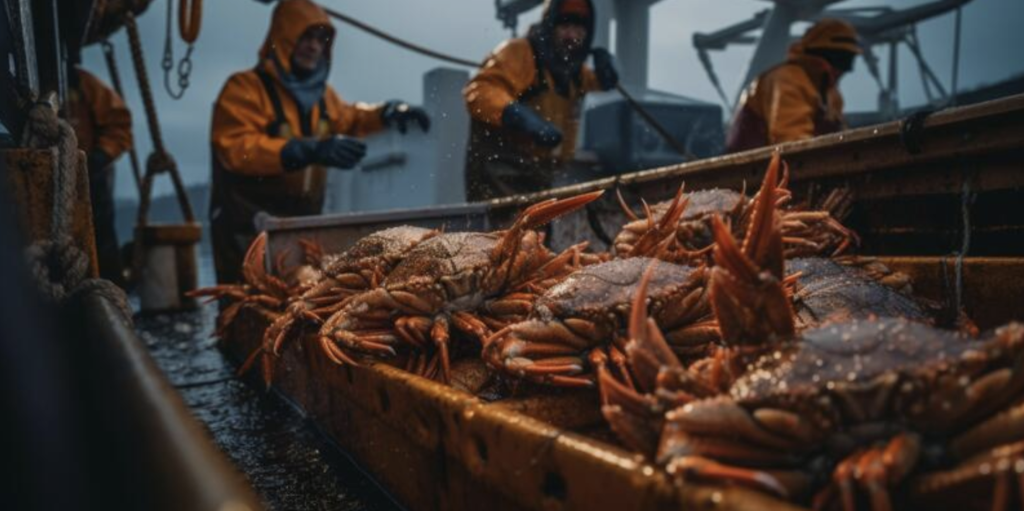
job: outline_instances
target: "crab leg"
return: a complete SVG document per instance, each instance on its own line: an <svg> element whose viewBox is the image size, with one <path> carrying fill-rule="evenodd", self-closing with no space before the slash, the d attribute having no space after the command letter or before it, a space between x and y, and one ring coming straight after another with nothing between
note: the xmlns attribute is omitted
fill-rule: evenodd
<svg viewBox="0 0 1024 511"><path fill-rule="evenodd" d="M449 323L447 318L443 316L437 316L434 320L433 325L430 331L430 336L438 350L438 357L440 361L443 379L443 383L448 384L451 382L451 372L449 356L449 344L450 338Z"/></svg>
<svg viewBox="0 0 1024 511"><path fill-rule="evenodd" d="M694 479L716 481L727 481L775 494L784 497L788 497L789 492L783 484L774 476L767 472L742 468L718 463L709 459L696 456L686 456L672 461L668 466L669 473L686 480Z"/></svg>

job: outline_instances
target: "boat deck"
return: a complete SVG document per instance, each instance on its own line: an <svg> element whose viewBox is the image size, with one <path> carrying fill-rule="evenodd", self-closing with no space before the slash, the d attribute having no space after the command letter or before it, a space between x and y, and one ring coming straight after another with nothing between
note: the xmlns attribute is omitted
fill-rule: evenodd
<svg viewBox="0 0 1024 511"><path fill-rule="evenodd" d="M214 441L245 476L270 510L311 510L326 509L351 511L400 509L372 480L321 435L314 424L278 394L259 391L260 387L235 376L235 367L217 348L217 340L210 336L215 326L216 306L210 305L196 311L134 318L136 330L172 386L176 388L199 421L205 425ZM208 257L201 257L200 285L213 284L213 278Z"/></svg>

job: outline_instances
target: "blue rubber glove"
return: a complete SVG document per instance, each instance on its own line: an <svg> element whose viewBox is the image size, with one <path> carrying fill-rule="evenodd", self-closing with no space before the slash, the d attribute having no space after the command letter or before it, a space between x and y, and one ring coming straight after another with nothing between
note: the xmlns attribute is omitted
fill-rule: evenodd
<svg viewBox="0 0 1024 511"><path fill-rule="evenodd" d="M366 144L357 138L336 135L323 140L309 139L294 139L289 141L281 151L281 161L284 168L290 171L299 170L315 163L334 168L350 169L356 166L366 154Z"/></svg>
<svg viewBox="0 0 1024 511"><path fill-rule="evenodd" d="M402 101L388 101L385 105L381 113L381 117L386 127L390 127L396 125L399 132L403 134L407 132L408 126L410 122L414 122L419 125L423 132L429 132L431 124L430 118L424 109L412 106Z"/></svg>
<svg viewBox="0 0 1024 511"><path fill-rule="evenodd" d="M506 107L502 114L502 122L504 126L521 131L531 136L535 143L543 147L553 148L561 143L563 136L559 129L551 123L542 118L534 109L517 102L513 102Z"/></svg>

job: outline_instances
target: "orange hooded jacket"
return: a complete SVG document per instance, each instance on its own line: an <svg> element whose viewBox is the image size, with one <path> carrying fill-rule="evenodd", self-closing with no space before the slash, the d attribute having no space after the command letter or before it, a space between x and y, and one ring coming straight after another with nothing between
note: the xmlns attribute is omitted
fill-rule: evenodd
<svg viewBox="0 0 1024 511"><path fill-rule="evenodd" d="M75 131L78 141L78 147L88 155L95 149L100 149L112 160L116 159L131 147L133 142L131 129L132 125L131 114L123 100L117 93L92 74L80 68L76 68L78 86L70 89L67 104L68 119Z"/></svg>
<svg viewBox="0 0 1024 511"><path fill-rule="evenodd" d="M583 65L567 90L560 93L555 85L554 78L535 51L536 40L530 41L537 33L549 41L554 27L556 15L564 0L548 0L545 5L541 23L531 28L531 36L512 39L501 43L486 60L484 65L464 89L463 93L472 123L471 135L467 159L467 178L470 200L490 198L495 192L477 190L485 180L487 162L497 160L522 169L524 178L529 179L529 174L543 173L550 174L551 170L573 159L575 150L583 99L588 92L602 90L593 70ZM508 105L517 101L533 108L562 132L562 144L553 148L546 148L536 145L529 136L502 128L502 113ZM589 50L593 34L593 6L588 1L591 20L586 48Z"/></svg>
<svg viewBox="0 0 1024 511"><path fill-rule="evenodd" d="M805 53L803 45L797 42L791 48L786 62L767 71L758 77L744 90L731 126L727 141L727 152L734 152L786 142L806 139L843 130L846 126L843 114L843 99L838 87L837 78L833 73L829 64L822 58Z"/></svg>
<svg viewBox="0 0 1024 511"><path fill-rule="evenodd" d="M277 216L316 215L322 212L326 183L326 169L315 165L296 171L285 172L279 153L290 139L297 136L323 138L337 134L361 137L383 129L381 114L383 105L352 104L344 103L330 85L326 86L322 100L313 107L309 115L310 126L301 126L299 107L279 80L272 55L285 72L290 72L292 52L303 33L311 27L322 26L334 31L327 14L316 4L308 0L283 0L275 7L269 31L260 52L256 69L236 73L229 78L214 106L211 135L212 155L212 178L210 216L218 282L234 282L239 280L239 271L245 250L255 235L253 219L261 211ZM275 93L283 119L279 119L263 77ZM332 57L329 43L324 58Z"/></svg>

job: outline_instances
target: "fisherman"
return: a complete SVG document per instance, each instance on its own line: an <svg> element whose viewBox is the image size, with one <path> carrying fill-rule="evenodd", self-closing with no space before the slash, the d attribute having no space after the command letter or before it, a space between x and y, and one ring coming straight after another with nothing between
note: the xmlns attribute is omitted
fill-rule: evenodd
<svg viewBox="0 0 1024 511"><path fill-rule="evenodd" d="M846 125L843 115L843 99L838 88L839 77L852 70L856 56L862 52L855 28L846 21L835 19L823 19L807 30L802 39L791 46L787 61L761 74L743 92L727 138L727 152L735 152L780 143L811 138L844 130Z"/></svg>
<svg viewBox="0 0 1024 511"><path fill-rule="evenodd" d="M504 196L534 192L551 188L554 172L573 160L583 97L590 91L614 89L618 82L618 75L606 50L598 48L591 50L596 12L591 0L547 0L541 21L530 28L526 37L505 41L494 50L483 67L463 91L472 122L467 158L466 184L468 201L480 201ZM594 70L585 66L584 62L591 53L594 59Z"/></svg>
<svg viewBox="0 0 1024 511"><path fill-rule="evenodd" d="M366 153L366 146L359 138L389 127L396 127L404 134L409 123L416 123L426 132L431 123L425 111L397 100L376 105L344 103L327 83L335 32L325 11L310 0L283 0L275 7L270 28L254 69L234 74L228 80L215 104L212 125L212 182L210 216L217 280L221 283L238 282L244 254L255 235L254 217L260 210L276 216L316 215L322 212L326 183L326 168L351 169L359 163Z"/></svg>
<svg viewBox="0 0 1024 511"><path fill-rule="evenodd" d="M87 156L91 205L99 270L101 277L121 286L125 285L120 249L115 226L114 181L114 161L132 147L131 114L123 100L117 93L92 74L73 63L67 75L69 84L65 112L66 117L74 129L78 140L78 146Z"/></svg>

